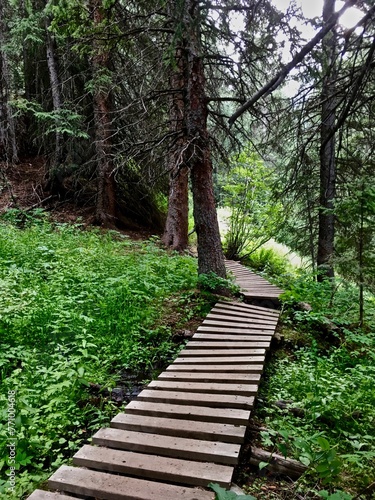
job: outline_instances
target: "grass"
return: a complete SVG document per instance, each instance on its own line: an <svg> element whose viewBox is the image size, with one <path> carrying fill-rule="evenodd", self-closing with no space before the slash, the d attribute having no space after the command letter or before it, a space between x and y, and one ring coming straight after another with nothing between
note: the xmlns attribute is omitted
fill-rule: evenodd
<svg viewBox="0 0 375 500"><path fill-rule="evenodd" d="M281 482L276 489L268 490L263 478L255 476L255 483L249 482L244 477L246 491L261 499L327 498L331 500L374 499L375 463L375 322L373 311L373 295L367 295L367 324L360 328L358 324L358 289L353 285L337 280L334 290L329 282L319 283L305 271L298 271L279 280L281 286L285 289L281 327L283 342L282 348L276 351L267 365L260 390L257 409L255 415L265 429L258 434L260 445L274 452L298 460L307 466L308 470L300 480L295 483ZM299 306L300 301L309 303L313 308L309 311ZM281 409L274 403L280 400L286 402L286 409ZM262 492L255 494L256 488L262 483Z"/></svg>
<svg viewBox="0 0 375 500"><path fill-rule="evenodd" d="M207 308L204 299L196 299L195 289L197 282L195 259L166 253L153 241L137 243L116 232L103 233L98 230L82 231L79 227L62 224L52 225L41 216L21 221L15 215L12 220L0 223L0 367L1 381L0 404L1 423L0 432L0 498L22 498L62 463L69 459L93 431L106 424L118 409L105 391L94 398L90 388L97 386L111 390L125 370L147 379L173 358L180 347L172 339L172 326L166 326L169 320L164 314L174 315L173 326L183 325L194 314L204 314ZM11 481L15 474L15 487ZM22 222L23 229L16 227Z"/></svg>

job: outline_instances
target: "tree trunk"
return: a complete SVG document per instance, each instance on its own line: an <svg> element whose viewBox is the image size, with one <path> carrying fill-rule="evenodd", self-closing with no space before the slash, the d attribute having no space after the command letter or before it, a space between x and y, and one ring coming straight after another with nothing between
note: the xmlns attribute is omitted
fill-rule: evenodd
<svg viewBox="0 0 375 500"><path fill-rule="evenodd" d="M58 115L62 108L62 100L60 88L60 83L58 75L58 68L55 47L55 43L50 31L49 30L50 22L48 18L46 18L45 23L47 42L46 47L47 63L49 72L53 106L53 110L56 115L55 121L57 129L59 125L59 117ZM57 168L61 164L63 159L62 142L62 135L60 131L56 129L55 138L55 151L52 166L53 168Z"/></svg>
<svg viewBox="0 0 375 500"><path fill-rule="evenodd" d="M4 48L6 46L7 30L4 1L0 1L0 155L3 153L6 159L12 163L18 163L18 151L15 130L15 123L9 100L9 89L11 85L11 79L7 54Z"/></svg>
<svg viewBox="0 0 375 500"><path fill-rule="evenodd" d="M205 79L203 62L200 53L199 7L197 0L187 0L188 9L186 23L188 27L188 41L189 45L188 64L187 101L187 132L189 140L188 154L193 196L195 226L198 242L198 274L213 272L222 277L226 276L224 258L221 243L214 196L211 154L207 129L207 118L208 114L207 101L205 94Z"/></svg>
<svg viewBox="0 0 375 500"><path fill-rule="evenodd" d="M185 154L187 142L186 131L184 122L185 112L185 103L184 94L186 70L187 65L185 48L177 48L175 56L175 67L170 78L170 86L172 93L170 100L170 109L169 114L170 128L173 138L173 143L168 154L167 165L169 173L169 189L168 212L164 233L162 239L164 244L174 250L183 251L188 247L188 184L189 172L188 167L185 162Z"/></svg>
<svg viewBox="0 0 375 500"><path fill-rule="evenodd" d="M320 175L320 197L317 266L319 272L317 280L322 281L325 277L334 278L333 258L334 256L334 203L336 179L335 154L335 137L334 130L336 119L335 112L336 102L336 98L334 97L336 72L335 68L336 38L335 29L322 41L323 65L323 86L321 96L322 101L321 122ZM323 10L323 22L327 22L335 11L335 0L325 0Z"/></svg>
<svg viewBox="0 0 375 500"><path fill-rule="evenodd" d="M96 214L96 222L107 227L114 227L116 224L116 203L114 170L111 158L112 147L111 140L111 129L112 127L110 115L110 91L109 86L104 83L108 78L109 56L109 51L104 42L100 41L99 33L104 21L104 10L101 0L91 0L90 6L92 10L94 27L98 31L94 34L92 63L94 84L94 110L95 132L96 138L95 142L97 167L97 191Z"/></svg>

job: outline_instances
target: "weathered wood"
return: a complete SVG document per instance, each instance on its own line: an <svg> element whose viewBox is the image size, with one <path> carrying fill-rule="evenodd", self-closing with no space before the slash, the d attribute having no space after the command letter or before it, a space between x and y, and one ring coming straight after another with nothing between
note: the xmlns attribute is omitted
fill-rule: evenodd
<svg viewBox="0 0 375 500"><path fill-rule="evenodd" d="M247 328L229 327L224 327L216 325L206 325L204 322L197 330L198 333L211 333L229 335L237 334L244 335L259 335L272 336L273 332L267 329L246 327Z"/></svg>
<svg viewBox="0 0 375 500"><path fill-rule="evenodd" d="M195 342L207 339L214 340L218 340L221 342L229 342L228 345L232 345L233 342L240 342L241 344L250 342L255 343L259 342L266 343L270 343L273 337L272 335L243 334L232 334L228 331L229 339L220 332L219 333L211 332L196 332L191 341L191 342ZM207 337L202 335L210 335ZM215 338L212 336L216 336Z"/></svg>
<svg viewBox="0 0 375 500"><path fill-rule="evenodd" d="M188 419L198 421L210 422L227 423L238 425L247 425L250 417L250 411L231 408L214 408L207 406L181 405L177 404L169 404L160 402L138 401L138 398L126 406L126 413L138 415L148 415L158 417L172 417L176 419Z"/></svg>
<svg viewBox="0 0 375 500"><path fill-rule="evenodd" d="M218 320L205 319L203 326L217 326L221 328L226 327L234 327L237 329L250 329L252 325L255 327L259 326L261 330L268 330L272 332L274 331L275 327L273 324L268 325L260 321L252 323L246 322L240 323L233 323L232 321Z"/></svg>
<svg viewBox="0 0 375 500"><path fill-rule="evenodd" d="M208 334L206 335L202 334L202 336L199 336L197 341L191 341L187 344L187 348L191 349L198 348L207 348L224 349L228 350L228 354L232 354L231 349L235 348L239 349L240 348L246 349L248 354L261 355L265 354L265 350L269 344L268 342L255 342L251 340L247 340L242 342L234 341L222 341L219 336L219 342L217 336Z"/></svg>
<svg viewBox="0 0 375 500"><path fill-rule="evenodd" d="M121 449L177 458L183 457L190 460L207 461L228 465L237 463L240 448L240 444L225 443L216 441L214 446L210 441L170 436L148 433L136 432L111 428L101 429L93 436L93 444L112 448Z"/></svg>
<svg viewBox="0 0 375 500"><path fill-rule="evenodd" d="M267 315L279 317L280 312L272 310L263 307L247 304L243 302L229 302L221 300L215 305L222 307L224 306L229 307L238 308L249 311L254 312L252 311L257 311L262 314L267 314Z"/></svg>
<svg viewBox="0 0 375 500"><path fill-rule="evenodd" d="M267 469L271 472L282 474L286 475L294 479L299 477L308 469L303 464L295 460L288 458L263 450L259 448L251 447L251 454L249 459L249 463L253 465L258 466L260 462L268 462Z"/></svg>
<svg viewBox="0 0 375 500"><path fill-rule="evenodd" d="M217 441L233 443L243 443L246 428L242 426L227 424L207 422L198 422L190 420L179 420L171 418L154 417L139 415L133 415L126 413L120 413L111 420L111 427L126 430L145 432L164 435L206 440L209 441Z"/></svg>
<svg viewBox="0 0 375 500"><path fill-rule="evenodd" d="M147 387L151 389L168 390L175 390L183 392L194 392L208 394L224 394L249 396L257 394L258 385L244 384L233 384L229 383L225 384L219 383L210 383L188 382L180 382L156 380L151 382Z"/></svg>
<svg viewBox="0 0 375 500"><path fill-rule="evenodd" d="M62 494L58 492L53 492L41 490L35 490L28 498L28 500L77 500L77 498L69 495Z"/></svg>
<svg viewBox="0 0 375 500"><path fill-rule="evenodd" d="M262 300L260 299L278 301L279 296L283 293L283 290L257 275L238 263L230 261L226 261L225 264L227 269L231 271L235 278L235 282L240 288L242 295L249 300Z"/></svg>
<svg viewBox="0 0 375 500"><path fill-rule="evenodd" d="M263 373L263 365L260 360L259 364L246 364L240 365L236 363L228 364L221 364L217 365L205 364L193 365L189 364L186 366L185 364L173 363L167 367L166 371L183 371L188 370L192 372L220 372L229 374L234 373Z"/></svg>
<svg viewBox="0 0 375 500"><path fill-rule="evenodd" d="M227 319L234 318L241 319L241 318L251 322L251 319L255 318L256 319L264 319L269 322L273 321L275 325L279 319L276 316L261 312L257 311L251 312L245 310L241 308L234 308L222 306L215 306L211 311L211 313L218 314L227 317Z"/></svg>
<svg viewBox="0 0 375 500"><path fill-rule="evenodd" d="M85 445L73 456L73 463L76 465L89 468L141 477L148 479L168 481L175 483L181 483L196 486L203 486L207 487L210 482L214 482L219 484L225 488L229 488L233 471L233 467L217 464L191 461L174 458L125 451L100 447L96 447Z"/></svg>
<svg viewBox="0 0 375 500"><path fill-rule="evenodd" d="M180 356L185 358L191 356L201 356L206 357L211 355L216 357L221 356L242 356L253 355L252 349L248 349L244 348L240 349L223 349L219 347L215 347L211 348L206 347L203 349L189 349L187 348L180 352Z"/></svg>
<svg viewBox="0 0 375 500"><path fill-rule="evenodd" d="M74 467L62 466L51 477L48 482L50 488L104 500L213 500L214 496L212 493L199 489L166 484L129 477L122 476Z"/></svg>
<svg viewBox="0 0 375 500"><path fill-rule="evenodd" d="M158 380L179 380L184 381L188 380L190 381L213 382L229 383L234 382L239 383L243 383L260 380L261 375L257 373L232 373L229 378L227 373L206 373L185 371L181 372L177 372L165 371L159 375Z"/></svg>
<svg viewBox="0 0 375 500"><path fill-rule="evenodd" d="M187 405L216 407L221 408L229 408L251 410L253 406L254 400L253 396L248 397L236 395L229 395L224 392L220 394L205 394L162 390L150 389L151 390L144 389L137 397L138 400L143 401L147 401L169 403Z"/></svg>
<svg viewBox="0 0 375 500"><path fill-rule="evenodd" d="M273 329L276 323L273 319L253 317L252 318L241 316L242 317L232 316L228 317L228 316L220 314L216 312L211 312L206 316L205 320L222 321L226 322L229 321L235 326L237 323L253 325L259 324L264 325L270 325Z"/></svg>
<svg viewBox="0 0 375 500"><path fill-rule="evenodd" d="M224 364L236 363L241 364L250 364L252 363L257 364L264 363L265 356L229 356L229 355L225 357L211 356L207 352L207 357L179 357L173 362L176 364L209 364L213 365Z"/></svg>

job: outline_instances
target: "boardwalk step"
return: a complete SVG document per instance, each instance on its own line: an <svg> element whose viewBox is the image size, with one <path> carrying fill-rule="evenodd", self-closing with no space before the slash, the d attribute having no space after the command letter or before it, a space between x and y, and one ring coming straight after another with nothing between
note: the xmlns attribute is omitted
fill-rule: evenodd
<svg viewBox="0 0 375 500"><path fill-rule="evenodd" d="M249 397L234 395L230 395L225 393L219 394L204 394L183 392L162 390L149 390L145 389L137 396L137 400L142 401L160 402L186 405L203 406L209 406L213 408L232 408L248 410L252 409L254 401L254 397Z"/></svg>
<svg viewBox="0 0 375 500"><path fill-rule="evenodd" d="M239 349L244 348L250 354L254 354L258 356L265 354L265 350L261 348L268 346L268 342L254 342L248 339L247 341L237 342L233 341L225 342L227 341L217 342L213 341L215 340L205 342L204 340L191 340L186 346L190 349L196 348L198 349L202 349L205 347L215 349L216 348L225 349L229 349L228 354L230 354L230 349Z"/></svg>
<svg viewBox="0 0 375 500"><path fill-rule="evenodd" d="M205 319L204 324L206 326L230 327L234 327L238 329L249 329L252 327L257 328L258 326L261 327L261 330L269 330L273 332L276 326L273 324L268 325L260 321L257 323L242 322L234 323L232 321L228 321L217 319Z"/></svg>
<svg viewBox="0 0 375 500"><path fill-rule="evenodd" d="M162 381L160 380L154 380L146 387L153 389L153 388L161 390L175 390L183 392L195 392L208 394L223 393L228 394L249 396L251 395L255 395L258 389L258 385L244 384L234 384L210 383L188 382Z"/></svg>
<svg viewBox="0 0 375 500"><path fill-rule="evenodd" d="M207 487L210 482L215 482L226 488L229 487L233 472L233 467L217 464L191 461L174 458L130 452L126 451L85 445L76 453L72 461L76 465L99 470L124 474L135 476L141 476L147 479L170 481L174 483L181 483L196 486L203 486Z"/></svg>
<svg viewBox="0 0 375 500"><path fill-rule="evenodd" d="M193 340L201 340L205 341L210 340L224 340L227 342L232 341L238 342L242 341L247 342L251 342L256 347L263 347L263 345L258 345L260 341L262 344L271 342L272 338L270 335L255 335L250 333L246 333L241 335L240 333L234 335L226 334L225 336L221 333L197 333L193 336Z"/></svg>
<svg viewBox="0 0 375 500"><path fill-rule="evenodd" d="M223 327L219 325L210 326L204 323L198 328L197 333L209 333L222 334L226 336L229 335L239 334L240 335L262 335L269 336L273 335L274 331L271 331L267 329L246 327L248 328L241 328L230 326Z"/></svg>
<svg viewBox="0 0 375 500"><path fill-rule="evenodd" d="M77 500L77 497L73 497L69 495L62 494L58 492L53 492L42 490L35 490L28 498L28 500Z"/></svg>
<svg viewBox="0 0 375 500"><path fill-rule="evenodd" d="M100 429L93 437L93 443L97 445L113 448L178 458L182 456L187 460L208 461L228 465L237 463L240 448L239 444L216 442L214 447L210 441L147 433L136 432L112 428L105 429Z"/></svg>
<svg viewBox="0 0 375 500"><path fill-rule="evenodd" d="M213 307L225 307L231 309L238 309L248 311L249 313L258 312L260 314L269 315L278 318L280 312L263 307L247 304L243 302L228 302L221 300Z"/></svg>
<svg viewBox="0 0 375 500"><path fill-rule="evenodd" d="M209 373L193 372L187 371L177 372L165 371L160 374L158 378L160 380L185 380L205 382L212 382L231 383L232 381L238 383L245 383L253 381L258 382L261 376L257 373L232 373L229 378L227 373Z"/></svg>
<svg viewBox="0 0 375 500"><path fill-rule="evenodd" d="M174 404L158 403L143 401L138 401L138 398L126 406L126 414L145 415L160 417L172 417L178 419L188 419L198 421L225 423L230 423L234 425L247 425L250 415L250 411L230 408L213 408L206 406L191 406Z"/></svg>
<svg viewBox="0 0 375 500"><path fill-rule="evenodd" d="M191 356L201 356L205 357L212 356L218 357L219 356L223 356L228 357L228 355L234 357L232 356L237 356L241 357L246 356L252 356L253 352L245 347L241 349L225 349L215 346L211 347L202 346L202 349L194 348L196 347L190 349L190 343L188 343L186 349L180 351L180 357L185 358Z"/></svg>
<svg viewBox="0 0 375 500"><path fill-rule="evenodd" d="M211 352L209 350L206 357L179 357L173 362L176 364L189 364L194 365L199 364L214 365L235 363L248 365L249 364L263 364L266 356L224 356L220 357L215 354L210 357Z"/></svg>
<svg viewBox="0 0 375 500"><path fill-rule="evenodd" d="M64 491L75 494L88 496L103 500L195 500L214 500L213 493L195 488L185 487L117 475L74 467L62 466L53 474L48 483L50 488Z"/></svg>
<svg viewBox="0 0 375 500"><path fill-rule="evenodd" d="M164 418L139 415L133 415L125 413L120 413L113 418L111 422L111 427L120 429L158 434L172 436L213 441L219 441L231 443L243 443L246 427L237 425L207 422L198 422L190 420L182 420L171 418Z"/></svg>
<svg viewBox="0 0 375 500"><path fill-rule="evenodd" d="M243 323L253 325L261 324L262 325L271 325L274 329L276 321L272 319L255 317L251 318L245 317L241 317L233 316L229 317L225 315L220 314L216 312L215 313L211 312L206 317L205 321L208 320L224 322L230 321L234 326L238 323Z"/></svg>
<svg viewBox="0 0 375 500"><path fill-rule="evenodd" d="M229 364L222 364L214 365L208 364L190 365L186 366L185 364L173 363L166 368L166 371L186 371L187 369L191 372L217 372L230 374L231 373L262 373L263 369L263 366L259 360L259 364L243 364L243 365L235 363ZM206 351L204 351L204 355L206 356Z"/></svg>
<svg viewBox="0 0 375 500"><path fill-rule="evenodd" d="M216 305L211 311L211 313L218 314L224 316L228 319L244 319L250 322L252 318L263 319L269 322L277 323L277 317L266 312L252 311L254 312L247 311L243 308L220 306L222 305Z"/></svg>

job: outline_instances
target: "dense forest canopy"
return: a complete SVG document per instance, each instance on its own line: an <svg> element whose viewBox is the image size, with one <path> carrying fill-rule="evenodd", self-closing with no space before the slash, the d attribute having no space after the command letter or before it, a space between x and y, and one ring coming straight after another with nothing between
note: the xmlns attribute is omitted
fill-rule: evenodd
<svg viewBox="0 0 375 500"><path fill-rule="evenodd" d="M374 64L374 7L370 0L324 1L321 15L307 19L296 3L261 1L196 1L48 0L3 0L0 9L1 75L0 140L3 179L15 163L25 157L42 156L47 164L42 197L95 206L93 222L109 227L125 227L135 222L164 231L163 243L182 252L188 245L189 188L191 193L198 246L199 272L225 275L216 211L221 189L217 181L233 164L233 157L249 149L260 157L274 182L268 203L275 199L283 205L283 214L270 235L310 258L320 277L334 277L334 267L356 281L373 288L373 192L367 181L372 173ZM346 27L339 23L345 10L355 17L354 25Z"/></svg>

